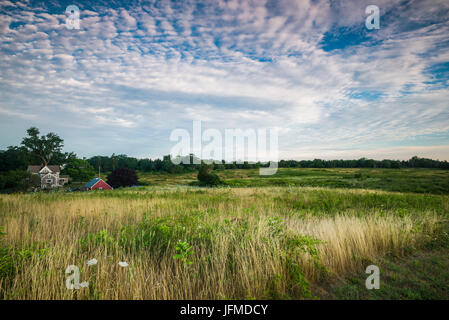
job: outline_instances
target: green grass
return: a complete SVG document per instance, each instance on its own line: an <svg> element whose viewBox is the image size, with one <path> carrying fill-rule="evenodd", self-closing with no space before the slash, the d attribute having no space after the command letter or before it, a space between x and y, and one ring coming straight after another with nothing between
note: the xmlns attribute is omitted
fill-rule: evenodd
<svg viewBox="0 0 449 320"><path fill-rule="evenodd" d="M342 277L323 287L316 286L317 291L320 291L323 298L330 299L347 299L376 300L380 299L387 300L449 300L449 234L448 221L446 218L445 221L439 228L435 236L430 239L422 249L413 251L410 255L399 257L392 255L388 255L372 263L380 267L380 288L377 290L367 290L365 287L365 280L368 275L361 272L350 276Z"/></svg>
<svg viewBox="0 0 449 320"><path fill-rule="evenodd" d="M448 299L449 269L449 195L446 189L437 188L447 183L449 172L440 170L406 169L280 169L275 176L260 177L257 170L226 170L217 172L228 184L217 188L195 187L196 173L170 175L138 173L144 187L86 192L52 192L0 195L0 225L4 233L0 238L0 299L73 299L73 293L64 288L63 272L69 264L84 265L83 272L89 271L84 262L94 257L99 261L88 280L96 286L78 293L81 299L307 299ZM381 268L381 290L365 289L365 267L374 263ZM127 261L130 265L128 275L117 267L117 261Z"/></svg>
<svg viewBox="0 0 449 320"><path fill-rule="evenodd" d="M404 192L438 194L449 194L449 171L445 170L431 169L349 169L342 168L330 169L301 168L279 168L276 174L269 176L260 176L258 170L254 169L242 170L228 170L216 171L229 187L259 187L282 186L307 187L344 188L355 189L368 189L398 192ZM170 186L195 184L196 178L196 172L183 174L163 174L139 173L139 179L146 184L154 186Z"/></svg>
<svg viewBox="0 0 449 320"><path fill-rule="evenodd" d="M368 275L361 273L338 281L334 284L326 289L323 298L330 299L362 299L415 300L422 300L449 299L449 249L426 252L421 251L404 258L396 259L391 258L382 260L379 264L380 270L380 288L377 290L367 290L365 287L365 279Z"/></svg>
<svg viewBox="0 0 449 320"><path fill-rule="evenodd" d="M353 188L370 189L400 192L429 193L436 194L449 194L449 172L445 170L423 169L320 169L298 168L292 169L284 168L280 168L276 174L271 176L258 176L256 172L249 172L246 178L233 179L230 175L228 183L233 186L302 186L338 188Z"/></svg>

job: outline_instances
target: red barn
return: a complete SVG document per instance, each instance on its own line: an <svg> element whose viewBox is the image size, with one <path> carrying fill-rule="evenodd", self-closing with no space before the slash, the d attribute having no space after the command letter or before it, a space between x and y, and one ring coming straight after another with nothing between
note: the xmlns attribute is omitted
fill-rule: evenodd
<svg viewBox="0 0 449 320"><path fill-rule="evenodd" d="M86 184L83 188L87 190L112 190L113 188L108 184L100 178L94 178Z"/></svg>

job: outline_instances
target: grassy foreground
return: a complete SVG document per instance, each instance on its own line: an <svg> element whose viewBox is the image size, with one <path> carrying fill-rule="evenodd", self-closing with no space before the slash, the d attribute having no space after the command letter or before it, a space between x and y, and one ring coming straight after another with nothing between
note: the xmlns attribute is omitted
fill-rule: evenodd
<svg viewBox="0 0 449 320"><path fill-rule="evenodd" d="M448 298L449 287L447 273L432 272L432 268L425 269L435 278L426 280L427 274L419 274L417 283L390 282L395 263L418 254L433 254L438 258L447 253L449 196L445 195L388 192L371 190L288 186L284 187L204 188L173 186L167 182L152 187L83 193L43 193L19 195L0 195L0 224L3 228L0 256L0 299L291 299L314 298L416 298L412 292L419 291L421 298ZM81 270L80 281L89 281L89 287L78 290L68 290L65 285L66 278L65 269L70 265L77 265ZM364 289L365 269L371 263L381 267L381 289L375 292ZM405 263L394 277L405 277L410 268ZM447 271L448 259L429 265ZM443 287L440 291L426 288L433 283ZM93 258L98 260L97 265L87 266L87 261ZM130 266L123 268L117 264L125 260Z"/></svg>

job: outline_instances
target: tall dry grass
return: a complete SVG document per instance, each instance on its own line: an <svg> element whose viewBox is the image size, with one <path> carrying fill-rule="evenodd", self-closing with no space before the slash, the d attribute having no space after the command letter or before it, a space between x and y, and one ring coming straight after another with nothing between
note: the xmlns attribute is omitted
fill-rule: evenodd
<svg viewBox="0 0 449 320"><path fill-rule="evenodd" d="M285 198L286 188L222 189L201 190L172 188L143 191L118 191L102 193L30 195L0 195L0 224L6 234L2 246L10 248L9 256L15 264L13 273L0 277L0 298L5 299L168 299L305 298L304 284L297 278L303 276L306 281L317 281L323 277L323 270L327 270L325 276L348 273L364 268L367 261L373 261L386 254L400 255L419 246L434 229L440 218L435 210L406 215L370 206L358 208L358 202L344 204L345 209L331 212L327 209L311 210L295 209L293 199L300 199L314 209L317 189L288 191L290 195ZM147 219L150 225L155 218L167 218L160 230L169 230L164 239L150 233L146 246L124 246L118 240L122 226L135 226ZM64 271L68 265L78 265L81 272L81 281L89 281L89 287L78 290L68 290L65 286L66 275ZM193 246L192 265L185 265L173 257L177 240L188 240ZM292 240L304 240L303 236L321 240L319 244L309 245L318 251L316 258L301 247L291 247ZM107 229L112 239L110 243L82 242L90 233L94 236ZM346 199L344 193L336 192L334 202ZM95 257L99 263L95 266L87 266L85 262ZM120 268L118 261L128 261L129 268ZM27 250L27 258L22 258L23 250ZM296 264L300 266L301 273L295 271ZM358 191L361 197L365 191Z"/></svg>

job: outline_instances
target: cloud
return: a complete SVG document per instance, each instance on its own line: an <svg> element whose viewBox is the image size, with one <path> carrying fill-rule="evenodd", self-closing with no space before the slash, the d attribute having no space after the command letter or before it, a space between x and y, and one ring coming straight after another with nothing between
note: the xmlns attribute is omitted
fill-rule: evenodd
<svg viewBox="0 0 449 320"><path fill-rule="evenodd" d="M133 121L122 118L115 117L111 117L99 116L99 115L94 118L96 123L100 125L111 125L115 126L115 125L124 127L129 128L133 127L137 124Z"/></svg>
<svg viewBox="0 0 449 320"><path fill-rule="evenodd" d="M321 158L329 160L334 159L343 159L347 160L352 159L359 159L363 157L378 160L388 159L397 160L407 160L414 156L431 158L433 159L444 160L449 158L449 145L439 145L437 146L403 146L384 148L365 148L361 149L357 148L343 149L323 149L319 150ZM285 159L308 160L316 159L317 149L309 147L310 148L302 148L291 153L287 152L282 152L280 158ZM300 151L300 156L296 153Z"/></svg>
<svg viewBox="0 0 449 320"><path fill-rule="evenodd" d="M119 30L124 31L129 31L135 29L136 27L137 22L135 18L130 15L127 10L123 9L121 9L120 12L120 17L117 23L118 27Z"/></svg>
<svg viewBox="0 0 449 320"><path fill-rule="evenodd" d="M5 108L0 107L0 114L2 114L8 116L17 117L25 119L31 119L36 118L36 115L34 114L29 113L25 113L13 110L9 110Z"/></svg>
<svg viewBox="0 0 449 320"><path fill-rule="evenodd" d="M211 2L200 6L197 1L145 3L141 5L86 3L81 8L80 30L70 30L65 27L65 8L19 2L11 5L4 1L0 9L0 91L3 114L18 117L44 109L52 114L51 119L39 114L35 115L41 125L51 127L55 120L72 119L66 129L99 125L107 131L124 130L121 138L136 141L139 135L157 135L161 129L166 133L180 126L189 127L189 121L200 119L217 128L282 127L281 148L290 155L300 157L307 148L318 157L325 154L329 148L351 150L356 147L363 151L373 144L396 143L422 135L444 134L448 132L448 102L447 76L443 66L448 61L449 4L445 1L377 1L381 11L381 29L368 32L365 28L365 8L370 1L295 1L291 0L265 1L236 0ZM153 150L171 149L164 139ZM110 151L123 145L119 145L110 146Z"/></svg>

